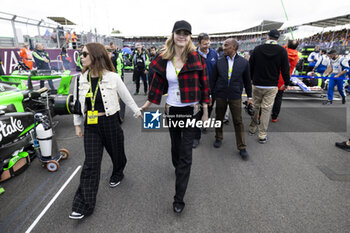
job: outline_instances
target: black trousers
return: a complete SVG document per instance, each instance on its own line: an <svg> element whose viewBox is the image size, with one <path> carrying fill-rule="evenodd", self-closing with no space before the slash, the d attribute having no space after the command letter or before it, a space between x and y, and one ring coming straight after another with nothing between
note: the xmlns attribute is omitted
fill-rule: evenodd
<svg viewBox="0 0 350 233"><path fill-rule="evenodd" d="M135 69L133 75L133 79L136 83L136 91L138 94L140 87L140 75L143 81L144 87L144 91L146 94L147 90L147 80L145 72L144 74L145 70L144 69L140 70L136 68Z"/></svg>
<svg viewBox="0 0 350 233"><path fill-rule="evenodd" d="M169 127L169 131L171 140L171 146L172 162L175 169L176 179L175 186L175 190L174 203L184 204L184 201L183 201L189 180L191 168L192 160L192 148L195 131L196 128L192 127L186 127L182 128L178 127ZM189 118L199 120L201 115L199 111L196 115L193 115L194 111L194 107L170 107L168 113L169 116L182 115L187 115L191 117L186 118L182 117L172 118L168 118L168 126L170 120L174 122L185 121Z"/></svg>
<svg viewBox="0 0 350 233"><path fill-rule="evenodd" d="M280 112L282 101L284 91L283 90L279 90L276 95L274 102L274 104L272 110L272 119L276 119L278 116Z"/></svg>
<svg viewBox="0 0 350 233"><path fill-rule="evenodd" d="M106 149L111 158L113 166L113 171L110 180L113 181L117 180L123 177L123 172L127 161L124 150L124 140L123 131L120 126L118 113L108 117L106 116L98 117L98 124L94 125L87 125L85 121L84 140L85 159L80 178L80 184L74 198L73 203L72 210L85 215L91 215L95 207L100 178L102 156L104 147Z"/></svg>

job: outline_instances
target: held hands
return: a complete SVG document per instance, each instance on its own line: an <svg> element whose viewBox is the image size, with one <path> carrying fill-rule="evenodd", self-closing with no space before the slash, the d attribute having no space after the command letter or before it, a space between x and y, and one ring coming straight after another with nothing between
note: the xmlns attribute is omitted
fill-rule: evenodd
<svg viewBox="0 0 350 233"><path fill-rule="evenodd" d="M76 125L75 127L75 131L76 135L77 136L81 138L84 136L81 128L80 125Z"/></svg>
<svg viewBox="0 0 350 233"><path fill-rule="evenodd" d="M145 111L150 107L152 103L151 102L147 100L143 106L141 107L141 111Z"/></svg>
<svg viewBox="0 0 350 233"><path fill-rule="evenodd" d="M144 105L140 108L141 114L139 117L143 120L143 112L147 110L150 106L152 103L151 102L147 100Z"/></svg>

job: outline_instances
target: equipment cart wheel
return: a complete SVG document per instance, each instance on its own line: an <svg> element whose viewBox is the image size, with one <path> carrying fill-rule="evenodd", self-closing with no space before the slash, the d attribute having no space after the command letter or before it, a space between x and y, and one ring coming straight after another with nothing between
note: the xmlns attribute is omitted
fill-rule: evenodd
<svg viewBox="0 0 350 233"><path fill-rule="evenodd" d="M68 159L69 155L69 151L66 149L59 149L59 152L61 156L61 160L62 158L63 160Z"/></svg>
<svg viewBox="0 0 350 233"><path fill-rule="evenodd" d="M59 168L59 163L57 161L53 160L52 160L48 162L47 161L46 167L48 171L53 172L57 171Z"/></svg>

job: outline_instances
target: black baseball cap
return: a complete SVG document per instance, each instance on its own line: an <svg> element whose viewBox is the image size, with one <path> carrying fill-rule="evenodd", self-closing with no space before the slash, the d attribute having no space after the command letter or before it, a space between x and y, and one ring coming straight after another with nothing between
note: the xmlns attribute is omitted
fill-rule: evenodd
<svg viewBox="0 0 350 233"><path fill-rule="evenodd" d="M191 26L187 21L183 20L175 22L174 26L172 31L173 33L180 30L184 30L190 32L188 33L192 34L191 30Z"/></svg>
<svg viewBox="0 0 350 233"><path fill-rule="evenodd" d="M268 36L274 38L278 39L280 36L280 34L278 30L274 29L270 30L270 32L268 34Z"/></svg>

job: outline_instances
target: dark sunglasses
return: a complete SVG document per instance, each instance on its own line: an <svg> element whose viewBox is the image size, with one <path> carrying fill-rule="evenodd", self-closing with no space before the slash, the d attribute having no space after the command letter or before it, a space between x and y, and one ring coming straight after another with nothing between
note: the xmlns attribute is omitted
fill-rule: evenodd
<svg viewBox="0 0 350 233"><path fill-rule="evenodd" d="M202 33L198 35L198 40L199 42L203 40L205 38L209 38L209 35L206 33Z"/></svg>
<svg viewBox="0 0 350 233"><path fill-rule="evenodd" d="M200 37L210 36L206 33L203 33L199 34L199 38Z"/></svg>
<svg viewBox="0 0 350 233"><path fill-rule="evenodd" d="M80 53L82 54L81 55L85 58L89 55L89 53L85 51Z"/></svg>

